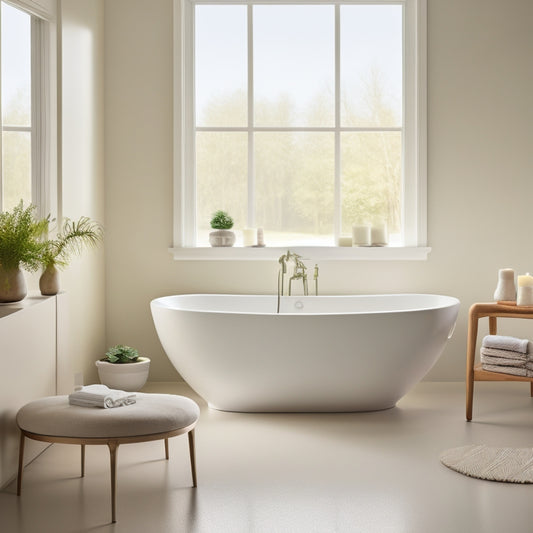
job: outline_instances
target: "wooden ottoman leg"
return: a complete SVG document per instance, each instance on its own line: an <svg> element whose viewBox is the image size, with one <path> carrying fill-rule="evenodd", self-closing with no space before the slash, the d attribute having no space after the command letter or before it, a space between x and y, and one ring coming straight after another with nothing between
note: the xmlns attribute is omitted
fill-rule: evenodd
<svg viewBox="0 0 533 533"><path fill-rule="evenodd" d="M194 432L193 428L188 434L189 447L191 466L191 470L193 483L193 487L197 487L196 465L195 456L195 447Z"/></svg>
<svg viewBox="0 0 533 533"><path fill-rule="evenodd" d="M24 454L25 436L23 431L21 430L19 449L19 462L18 467L17 490L17 495L20 496L21 492L22 484L23 464Z"/></svg>
<svg viewBox="0 0 533 533"><path fill-rule="evenodd" d="M81 447L81 477L84 477L85 473L85 444L82 444Z"/></svg>
<svg viewBox="0 0 533 533"><path fill-rule="evenodd" d="M107 443L110 451L111 483L111 495L112 517L112 523L116 523L116 458L119 445L116 441L110 441Z"/></svg>
<svg viewBox="0 0 533 533"><path fill-rule="evenodd" d="M169 458L169 449L168 438L166 438L164 439L165 447L165 457L167 461Z"/></svg>

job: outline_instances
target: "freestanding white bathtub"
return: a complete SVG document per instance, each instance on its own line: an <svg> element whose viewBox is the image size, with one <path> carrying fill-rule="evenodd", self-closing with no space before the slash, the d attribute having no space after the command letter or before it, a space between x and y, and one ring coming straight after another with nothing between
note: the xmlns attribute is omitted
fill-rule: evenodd
<svg viewBox="0 0 533 533"><path fill-rule="evenodd" d="M246 412L335 412L380 410L390 408L431 369L441 354L454 329L460 303L456 298L438 295L406 294L351 296L299 296L282 298L280 314L276 314L277 296L194 294L162 297L151 301L151 310L158 335L166 354L185 381L215 409Z"/></svg>

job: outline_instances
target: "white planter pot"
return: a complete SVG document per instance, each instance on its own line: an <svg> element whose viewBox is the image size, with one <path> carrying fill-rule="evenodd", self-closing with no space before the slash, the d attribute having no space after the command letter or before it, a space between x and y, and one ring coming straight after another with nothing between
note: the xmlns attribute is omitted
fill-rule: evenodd
<svg viewBox="0 0 533 533"><path fill-rule="evenodd" d="M22 301L26 296L27 290L25 279L22 270L18 268L7 270L0 266L0 303L7 303Z"/></svg>
<svg viewBox="0 0 533 533"><path fill-rule="evenodd" d="M230 230L216 230L209 233L209 240L212 247L230 247L234 245L236 238L235 233Z"/></svg>
<svg viewBox="0 0 533 533"><path fill-rule="evenodd" d="M150 359L146 357L139 357L136 362L128 363L111 363L99 360L95 363L97 367L99 376L101 383L112 389L127 391L138 391L143 387L147 380L149 373Z"/></svg>

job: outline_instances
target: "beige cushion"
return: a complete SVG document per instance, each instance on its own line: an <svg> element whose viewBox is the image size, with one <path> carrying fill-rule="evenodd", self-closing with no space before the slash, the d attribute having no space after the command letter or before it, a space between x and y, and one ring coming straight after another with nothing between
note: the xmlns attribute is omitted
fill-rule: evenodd
<svg viewBox="0 0 533 533"><path fill-rule="evenodd" d="M200 411L198 405L191 399L176 395L136 393L136 404L108 409L68 405L68 396L56 396L43 398L26 404L17 412L17 424L22 430L42 435L62 437L90 438L126 437L147 435L172 431L189 426L198 420Z"/></svg>

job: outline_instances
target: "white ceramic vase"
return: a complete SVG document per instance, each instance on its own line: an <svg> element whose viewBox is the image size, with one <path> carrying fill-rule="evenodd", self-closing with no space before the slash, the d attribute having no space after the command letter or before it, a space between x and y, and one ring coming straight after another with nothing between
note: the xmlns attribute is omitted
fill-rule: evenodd
<svg viewBox="0 0 533 533"><path fill-rule="evenodd" d="M513 269L500 269L498 273L498 283L496 289L494 293L494 301L516 301L517 296Z"/></svg>
<svg viewBox="0 0 533 533"><path fill-rule="evenodd" d="M101 383L112 389L127 391L139 391L144 385L148 379L150 363L150 359L146 357L139 357L136 362L126 363L111 363L107 361L99 360L95 363L97 367L99 376Z"/></svg>
<svg viewBox="0 0 533 533"><path fill-rule="evenodd" d="M46 268L41 275L39 281L39 287L42 295L48 296L55 295L59 292L60 287L59 282L59 272L55 266L51 265Z"/></svg>

